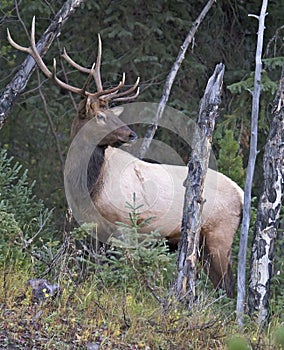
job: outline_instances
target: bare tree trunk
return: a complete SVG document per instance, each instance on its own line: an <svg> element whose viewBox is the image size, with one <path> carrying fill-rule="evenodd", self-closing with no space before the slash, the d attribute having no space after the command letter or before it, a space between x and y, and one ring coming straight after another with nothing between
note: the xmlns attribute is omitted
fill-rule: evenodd
<svg viewBox="0 0 284 350"><path fill-rule="evenodd" d="M251 130L250 149L244 193L244 204L242 225L241 227L240 244L238 258L238 286L237 309L237 316L239 325L243 325L243 318L245 305L246 291L246 260L247 244L250 220L251 200L251 192L256 158L258 153L257 148L258 119L259 113L259 103L261 87L261 80L262 60L261 62L263 43L263 38L265 26L265 19L268 0L263 0L260 16L250 15L257 18L259 22L256 53L255 60L256 65L255 68L254 87L253 94L251 120Z"/></svg>
<svg viewBox="0 0 284 350"><path fill-rule="evenodd" d="M169 97L174 80L184 58L189 45L192 42L200 24L201 24L207 13L215 2L215 0L209 0L208 2L201 12L198 17L193 24L187 36L182 45L175 62L171 69L166 81L163 91L161 99L159 103L155 117L153 123L148 128L139 152L138 156L141 160L144 157L148 149L157 129L159 120L162 116L167 102Z"/></svg>
<svg viewBox="0 0 284 350"><path fill-rule="evenodd" d="M265 149L263 161L264 184L263 193L260 199L258 207L257 217L255 225L250 264L249 287L249 294L248 303L250 316L255 316L259 324L265 322L268 318L269 312L270 281L272 276L274 252L274 245L277 234L277 230L279 223L279 217L283 199L284 177L284 166L283 164L284 154L284 66L277 94L273 104L272 112L273 116L268 139Z"/></svg>
<svg viewBox="0 0 284 350"><path fill-rule="evenodd" d="M0 95L0 129L2 128L6 120L16 98L23 92L30 77L35 67L35 63L34 59L29 55L22 64L19 70L11 81L2 92ZM36 45L37 49L41 56L44 56L47 51L51 45L54 39L58 36L61 31L62 27L69 18L76 8L80 6L85 0L67 0L58 12L50 25L44 33Z"/></svg>
<svg viewBox="0 0 284 350"><path fill-rule="evenodd" d="M185 184L186 189L185 194L181 232L177 261L178 269L178 275L176 285L176 294L179 300L186 298L190 306L197 297L196 287L197 275L197 265L199 246L199 239L201 227L201 217L203 205L203 198L202 198L205 180L208 167L213 132L215 124L215 118L219 115L218 106L221 100L220 96L222 86L225 67L221 62L216 67L213 75L209 80L203 97L201 101L199 111L198 126L194 133L194 138L192 143L195 147L192 151L188 165L189 170Z"/></svg>

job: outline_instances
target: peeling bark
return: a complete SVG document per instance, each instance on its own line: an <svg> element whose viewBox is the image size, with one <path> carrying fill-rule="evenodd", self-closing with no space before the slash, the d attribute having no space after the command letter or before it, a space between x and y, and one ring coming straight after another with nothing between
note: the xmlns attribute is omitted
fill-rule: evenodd
<svg viewBox="0 0 284 350"><path fill-rule="evenodd" d="M277 94L273 104L272 114L273 118L271 123L269 136L265 148L263 161L264 183L263 193L260 199L258 207L257 217L255 225L250 264L249 289L248 307L250 315L256 318L257 322L261 324L268 319L269 311L270 283L273 271L273 263L275 243L279 222L279 218L283 197L284 182L283 178L284 174L284 166L283 162L284 156L284 66Z"/></svg>
<svg viewBox="0 0 284 350"><path fill-rule="evenodd" d="M203 97L201 101L199 111L198 126L194 134L194 139L192 144L196 146L192 151L191 157L188 166L188 174L185 183L186 188L185 193L183 215L177 262L178 268L178 275L176 285L176 295L179 300L186 298L190 306L197 297L196 287L197 275L197 261L199 257L199 241L201 226L201 217L203 205L203 194L204 184L208 166L215 120L219 113L218 110L225 66L220 63L216 67L213 75L209 80Z"/></svg>
<svg viewBox="0 0 284 350"><path fill-rule="evenodd" d="M29 55L22 64L19 70L11 81L0 94L0 129L2 128L12 108L13 104L18 96L23 92L32 73L36 65L34 59ZM44 56L47 51L51 45L53 41L60 33L62 27L69 18L76 8L80 6L85 0L67 0L55 16L54 19L50 25L46 30L36 45L36 47L41 56Z"/></svg>
<svg viewBox="0 0 284 350"><path fill-rule="evenodd" d="M262 4L260 14L259 16L253 15L248 15L258 20L258 25L257 42L255 60L254 88L252 94L251 128L250 139L250 147L248 163L246 173L246 179L244 191L244 201L243 216L241 228L239 249L238 258L238 286L237 305L236 309L237 313L238 324L242 326L243 324L243 316L245 311L246 291L246 268L247 246L249 230L251 206L251 198L253 178L255 167L256 158L258 153L257 145L259 110L259 104L261 89L262 54L263 46L263 41L265 26L266 8L267 10L268 0L262 0Z"/></svg>

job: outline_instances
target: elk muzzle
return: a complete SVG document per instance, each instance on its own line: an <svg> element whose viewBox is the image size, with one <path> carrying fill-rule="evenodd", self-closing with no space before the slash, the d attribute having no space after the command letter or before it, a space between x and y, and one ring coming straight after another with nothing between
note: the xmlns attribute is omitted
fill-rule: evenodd
<svg viewBox="0 0 284 350"><path fill-rule="evenodd" d="M136 141L138 137L136 133L127 126L125 125L113 131L104 137L99 144L101 146L112 146L116 147L121 145L123 144L132 143Z"/></svg>

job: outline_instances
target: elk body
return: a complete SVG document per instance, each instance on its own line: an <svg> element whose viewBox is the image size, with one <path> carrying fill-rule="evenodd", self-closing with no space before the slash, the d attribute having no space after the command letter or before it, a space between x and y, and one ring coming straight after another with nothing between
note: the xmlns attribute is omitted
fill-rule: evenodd
<svg viewBox="0 0 284 350"><path fill-rule="evenodd" d="M46 76L54 80L60 87L83 96L83 100L78 107L78 112L73 122L71 132L71 138L75 140L82 131L91 123L95 126L95 132L96 136L95 149L87 156L81 153L77 159L73 159L71 168L67 169L69 185L74 193L81 190L83 177L87 188L87 200L91 200L100 214L111 223L128 221L128 210L125 206L126 201L131 203L133 192L143 205L140 211L142 220L152 217L151 225L143 227L144 233L156 229L172 243L177 243L179 239L185 189L183 183L187 174L187 167L171 165L147 163L116 147L121 144L135 141L137 136L119 117L123 111L122 107L109 108L109 102L127 101L132 100L138 95L138 80L129 90L118 92L124 85L125 75L116 87L104 91L100 75L101 49L101 42L99 36L99 46L96 64L91 69L80 66L71 59L64 50L63 56L67 62L80 71L89 75L88 81L93 76L98 90L94 93L87 90L88 84L81 88L74 87L56 78L56 63L55 59L53 71L49 70L37 52L35 44L35 23L33 19L30 47L26 48L15 43L8 32L8 39L12 46L33 56L38 65ZM243 203L243 191L230 179L221 173L208 169L205 183L204 196L205 202L203 207L201 236L204 241L204 252L203 256L206 270L215 287L224 288L230 297L233 293L233 278L230 265L230 255L232 242L239 225ZM84 165L88 170L83 174Z"/></svg>

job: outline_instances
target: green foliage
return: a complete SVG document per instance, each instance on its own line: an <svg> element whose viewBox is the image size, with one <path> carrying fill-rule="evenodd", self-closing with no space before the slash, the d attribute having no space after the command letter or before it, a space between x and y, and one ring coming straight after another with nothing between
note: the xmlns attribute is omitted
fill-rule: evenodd
<svg viewBox="0 0 284 350"><path fill-rule="evenodd" d="M0 347L17 346L21 348L66 348L82 349L95 341L100 344L123 350L137 348L168 349L172 344L179 349L204 349L208 348L217 349L225 348L225 338L230 334L235 334L237 327L231 317L233 303L220 300L203 292L202 296L192 310L184 309L182 304L177 305L171 298L167 299L170 283L174 277L175 264L174 257L170 255L163 239L157 240L157 232L145 236L140 232L144 225L149 225L151 218L141 221L134 194L132 205L128 203L130 225L120 224L120 237L113 239L109 257L103 261L104 265L95 265L90 261L89 277L82 280L77 278L75 274L81 252L76 247L76 240L84 240L87 234L96 227L92 225L83 226L72 231L63 241L49 241L40 234L39 245L34 238L38 231L32 236L24 237L22 227L15 218L16 214L0 210L0 257L4 264L0 271L0 284L5 287L0 289L0 298L5 302L5 307L0 313L0 318L5 320L5 334L0 340ZM31 270L38 271L44 260L46 268L52 262L52 274L60 283L61 294L55 300L49 298L39 306L33 305L25 286ZM0 190L6 208L13 209L13 195L10 200L8 189L19 186L19 193L26 194L26 205L31 207L35 204L41 208L31 191L23 192L23 188L29 186L26 180L21 181L21 171L11 158L7 158L7 151L2 151L1 185L5 184ZM17 250L14 243L20 243L19 236L26 244L32 237L31 250L35 256L40 256L42 260L36 260L36 263L24 258L21 244ZM254 338L256 332L252 323L247 337L260 348L266 349L269 342L269 335L259 335ZM249 349L248 344L241 336L236 336L227 341L228 350ZM275 332L275 345L280 346L283 342L283 333L280 329ZM22 223L26 221L23 211L19 217ZM31 213L26 206L29 217ZM31 319L37 321L27 322Z"/></svg>
<svg viewBox="0 0 284 350"><path fill-rule="evenodd" d="M249 77L239 82L232 84L226 87L234 94L239 94L245 91L250 92L252 92L254 88L254 72L252 72L249 76ZM268 92L274 95L278 87L278 82L272 81L269 76L267 72L263 70L262 72L261 79L261 90L264 92ZM267 60L270 62L270 67L273 68L278 67L279 60L274 60L274 64L271 60Z"/></svg>
<svg viewBox="0 0 284 350"><path fill-rule="evenodd" d="M127 203L127 207L130 211L130 224L119 223L120 238L112 238L107 261L108 265L102 272L103 279L106 284L128 286L134 286L140 283L146 287L168 286L174 275L175 266L174 261L174 256L169 253L165 238L161 238L159 233L154 231L149 234L143 234L141 231L144 225L149 225L151 218L141 221L139 214L139 210L142 206L136 206L134 193L133 200L133 204Z"/></svg>
<svg viewBox="0 0 284 350"><path fill-rule="evenodd" d="M226 130L223 138L219 142L220 149L219 153L218 164L218 170L226 175L236 182L242 187L244 186L245 174L243 167L243 160L239 153L239 143L235 140L233 130Z"/></svg>
<svg viewBox="0 0 284 350"><path fill-rule="evenodd" d="M22 166L18 162L14 162L12 157L9 158L6 150L0 150L0 210L5 211L14 215L15 219L23 230L28 231L35 231L48 214L48 212L45 207L42 200L35 198L37 197L33 194L34 182L30 184L28 181L28 170L22 171Z"/></svg>
<svg viewBox="0 0 284 350"><path fill-rule="evenodd" d="M39 96L37 76L33 74L25 92L18 100L0 136L2 146L6 144L11 154L29 169L29 176L37 180L36 184L28 182L28 173L1 152L0 169L0 255L6 266L14 262L9 275L1 273L1 294L5 304L1 318L5 320L1 347L38 348L86 348L87 344L95 340L112 349L144 348L159 349L177 348L182 349L224 349L227 334L235 334L237 326L220 307L213 309L214 299L209 306L188 312L167 312L153 301L145 291L156 287L159 295L167 295L169 282L175 269L174 259L168 252L163 239L157 240L157 232L144 236L140 234L139 208L129 205L131 225L121 225L121 240L113 240L106 265L95 265L87 257L83 248L89 228L78 228L61 240L53 239L53 230L50 224L50 212L33 193L37 193L51 207L57 206L57 226L62 225L62 218L66 208L64 196L61 167L53 135ZM63 27L61 34L53 44L44 59L51 68L53 57L59 57L64 45L76 62L90 67L95 57L97 33L101 33L103 41L102 77L106 87L114 85L121 77L121 72L126 71L127 84L135 81L137 74L142 78L140 101L158 102L160 98L167 74L191 25L204 5L203 1L188 2L180 1L170 2L116 1L90 0L78 9ZM259 2L253 1L230 2L222 0L215 3L202 24L176 78L168 104L194 117L197 113L198 105L208 78L217 62L224 61L226 68L224 91L224 116L219 123L219 168L241 185L243 180L242 154L245 164L249 140L251 101L249 90L253 89L254 56L257 22L246 16L259 10ZM11 79L26 55L11 48L6 39L6 27L10 29L16 41L23 45L28 43L22 22L29 30L32 16L36 15L37 39L43 33L64 1L44 1L24 0L18 3L22 21L17 18L14 1L4 0L0 2L2 16L0 26L0 59L1 91ZM264 144L269 123L268 108L278 81L280 68L283 63L282 35L276 36L277 30L283 23L283 5L276 0L269 4L266 22L266 43L270 43L270 50L266 50L262 82L263 86L261 108L259 150ZM56 136L64 159L68 149L70 126L76 110L70 97L41 78L42 90L46 98ZM27 300L22 298L27 276L48 266L53 261L52 275L62 279L63 293L58 302L33 311ZM281 315L283 304L283 281L281 273L273 278L278 287L273 290L273 313ZM270 347L269 336L248 329L247 339L252 339L252 334L258 334L254 348L266 349ZM86 79L66 67L68 81L81 87ZM75 275L81 273L80 264L83 260L88 273L97 272L94 278L83 282ZM241 339L227 344L231 347L241 345L243 349L249 348L246 341ZM33 262L25 258L23 243L28 244L27 252L34 254ZM172 142L182 156L186 155L176 141ZM281 334L275 337L277 344L283 344ZM58 59L58 75L64 76ZM23 258L29 263L20 264ZM138 300L137 289L141 292ZM238 249L235 245L235 257ZM256 172L261 172L259 165Z"/></svg>
<svg viewBox="0 0 284 350"><path fill-rule="evenodd" d="M27 179L27 171L22 171L22 167L18 162L14 162L12 157L9 158L6 150L1 150L0 153L0 253L3 258L2 262L6 264L12 261L17 261L16 256L19 260L23 260L28 256L23 252L23 248L28 248L30 244L36 252L39 235L42 243L43 238L49 240L50 231L46 227L52 212L46 209L42 201L36 198L33 192L34 183L30 184Z"/></svg>
<svg viewBox="0 0 284 350"><path fill-rule="evenodd" d="M230 338L227 343L228 349L229 350L249 350L250 348L250 347L247 342L243 337L237 336L233 336L235 337Z"/></svg>
<svg viewBox="0 0 284 350"><path fill-rule="evenodd" d="M274 335L275 345L276 345L280 348L278 349L284 349L284 327L280 327L275 331Z"/></svg>
<svg viewBox="0 0 284 350"><path fill-rule="evenodd" d="M15 248L15 241L21 233L21 229L15 219L13 214L10 214L0 210L0 265L4 263L9 264L15 261L22 261L22 254L21 249Z"/></svg>
<svg viewBox="0 0 284 350"><path fill-rule="evenodd" d="M63 26L60 37L53 44L44 58L48 66L52 67L52 58L56 57L58 61L58 73L60 77L64 76L59 59L62 47L66 47L72 58L80 64L90 67L97 52L97 33L101 33L103 44L102 77L105 87L113 86L121 77L122 72L126 72L127 84L135 81L137 76L141 77L141 93L137 101L157 102L161 97L164 84L168 73L176 57L182 43L192 24L205 4L201 1L189 2L144 2L138 0L131 2L125 0L108 2L90 0L83 4ZM223 0L216 2L199 28L192 46L188 51L176 78L168 104L196 118L199 102L208 78L213 71L216 62L223 61L227 67L223 86L236 84L241 94L231 94L228 89L223 90L224 114L231 117L220 120L225 124L224 129L238 130L242 124L241 133L246 136L249 129L251 99L246 89L253 86L248 82L238 85L254 69L254 53L257 23L246 15L254 12L260 6L255 2L229 2ZM61 225L60 219L66 209L60 161L57 152L56 143L43 107L43 103L37 92L38 82L36 74L33 74L22 97L18 99L5 127L1 131L1 142L9 145L9 152L26 164L32 179L36 178L35 192L43 199L48 206L58 208L55 218L57 224ZM40 2L31 0L24 0L19 3L19 11L22 21L18 20L13 1L1 1L3 16L0 28L1 51L0 60L1 89L10 81L14 73L26 56L12 48L8 43L6 37L6 28L9 28L15 40L23 45L27 45L28 41L22 24L23 22L29 31L32 15L37 15L36 26L37 38L44 32L54 15L62 7L63 1ZM70 143L69 135L72 119L77 112L72 99L41 77L41 87L46 100L63 158L66 154ZM265 66L269 80L264 85L268 89L262 107L262 117L261 132L267 131L266 107L271 100L271 93L275 87L283 50L281 43L281 31L277 37L269 43L270 50L266 50ZM267 41L273 37L283 21L280 3L272 2L269 6L266 33ZM69 82L77 86L83 86L86 78L66 65L65 68ZM178 140L171 138L171 145L184 158L188 156L188 150L180 146ZM243 135L237 136L240 140L241 153L246 154L248 142L243 142ZM170 137L165 133L160 133L160 140L167 142ZM144 137L144 129L139 136Z"/></svg>
<svg viewBox="0 0 284 350"><path fill-rule="evenodd" d="M278 67L283 67L284 63L284 58L283 56L277 57L264 58L263 60L262 60L266 69L270 69L273 70Z"/></svg>

